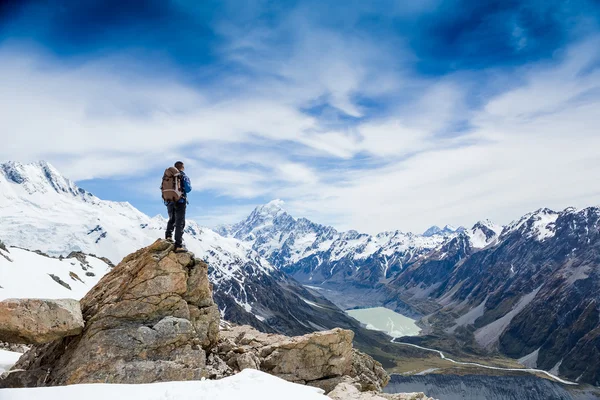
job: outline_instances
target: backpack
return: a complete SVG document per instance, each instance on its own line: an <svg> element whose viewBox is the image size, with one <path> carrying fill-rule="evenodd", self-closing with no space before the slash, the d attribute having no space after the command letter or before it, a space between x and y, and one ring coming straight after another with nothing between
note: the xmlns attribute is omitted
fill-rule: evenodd
<svg viewBox="0 0 600 400"><path fill-rule="evenodd" d="M176 202L180 200L184 195L181 183L181 173L176 167L170 167L165 170L162 180L161 190L162 192L162 197L165 202Z"/></svg>

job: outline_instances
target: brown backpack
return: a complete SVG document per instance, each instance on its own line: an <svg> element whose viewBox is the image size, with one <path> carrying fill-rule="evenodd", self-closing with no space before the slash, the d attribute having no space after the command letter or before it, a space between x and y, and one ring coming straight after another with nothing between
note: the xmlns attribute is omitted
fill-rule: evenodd
<svg viewBox="0 0 600 400"><path fill-rule="evenodd" d="M181 173L176 167L170 167L165 170L162 180L161 190L162 192L162 197L165 202L176 202L180 200L183 196L183 191L181 185Z"/></svg>

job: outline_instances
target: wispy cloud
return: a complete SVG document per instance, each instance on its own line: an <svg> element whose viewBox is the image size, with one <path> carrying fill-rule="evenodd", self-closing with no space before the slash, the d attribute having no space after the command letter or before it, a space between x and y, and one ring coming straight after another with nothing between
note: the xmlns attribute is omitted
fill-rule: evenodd
<svg viewBox="0 0 600 400"><path fill-rule="evenodd" d="M195 188L191 211L206 224L232 222L260 202L281 197L293 213L342 227L372 232L391 229L422 230L432 224L468 224L489 216L502 224L535 207L600 204L600 193L589 186L600 171L597 109L600 104L599 46L595 16L556 4L549 8L547 38L537 18L525 18L535 4L486 7L470 2L419 2L420 6L399 6L399 2L351 2L343 11L330 2L287 4L274 8L258 0L247 7L204 8L171 2L161 15L161 2L152 2L149 12L130 22L100 18L111 31L109 44L87 26L67 25L68 30L82 30L79 42L45 20L28 38L17 29L0 43L0 72L4 82L0 96L0 115L3 122L0 159L49 160L75 180L102 178L103 186L118 178L131 181L132 199L156 193L156 175L176 159L184 159ZM488 19L488 27L469 19L461 8ZM76 6L71 12L84 21L93 10ZM162 209L159 200L155 209L139 203L150 214ZM47 44L38 34L49 31ZM181 29L168 35L177 22ZM583 10L594 10L587 1Z"/></svg>

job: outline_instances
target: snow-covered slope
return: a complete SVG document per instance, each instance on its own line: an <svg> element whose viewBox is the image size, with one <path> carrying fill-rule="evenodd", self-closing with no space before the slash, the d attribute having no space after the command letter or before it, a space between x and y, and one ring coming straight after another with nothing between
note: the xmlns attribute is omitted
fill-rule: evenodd
<svg viewBox="0 0 600 400"><path fill-rule="evenodd" d="M503 238L515 232L519 232L529 238L534 238L538 241L553 237L556 229L555 223L561 213L545 208L543 208L527 214L518 220L510 223L502 233ZM568 208L562 212L564 213L575 212L575 208Z"/></svg>
<svg viewBox="0 0 600 400"><path fill-rule="evenodd" d="M67 258L54 258L34 252L18 248L0 248L0 300L11 298L46 298L55 299L68 298L81 299L112 267L104 260L79 253Z"/></svg>
<svg viewBox="0 0 600 400"><path fill-rule="evenodd" d="M156 234L145 231L140 227L151 222L149 218L128 203L123 203L103 201L82 189L61 175L57 170L47 163L24 164L10 162L0 165L0 236L7 245L13 245L34 250L40 250L55 256L68 254L72 251L82 251L88 253L101 254L116 263L126 254L149 243L156 238Z"/></svg>
<svg viewBox="0 0 600 400"><path fill-rule="evenodd" d="M503 230L502 226L495 224L489 220L478 221L471 229L466 229L462 232L468 236L471 244L471 247L475 249L481 249L486 247L491 244L495 243L498 239Z"/></svg>
<svg viewBox="0 0 600 400"><path fill-rule="evenodd" d="M284 398L288 400L328 400L322 389L288 382L282 379L257 370L247 369L233 376L218 380L166 382L147 384L85 384L38 388L12 389L2 389L0 397L4 400L29 400L33 399L56 400L82 400L131 399L135 398L147 400L263 400L280 400Z"/></svg>

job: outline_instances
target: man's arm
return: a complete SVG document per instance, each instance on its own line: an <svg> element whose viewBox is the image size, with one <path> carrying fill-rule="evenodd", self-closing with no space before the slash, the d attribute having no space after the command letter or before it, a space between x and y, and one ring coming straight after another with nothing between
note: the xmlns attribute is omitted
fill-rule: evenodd
<svg viewBox="0 0 600 400"><path fill-rule="evenodd" d="M183 188L186 194L192 191L192 187L191 182L188 176L184 174L183 177Z"/></svg>

